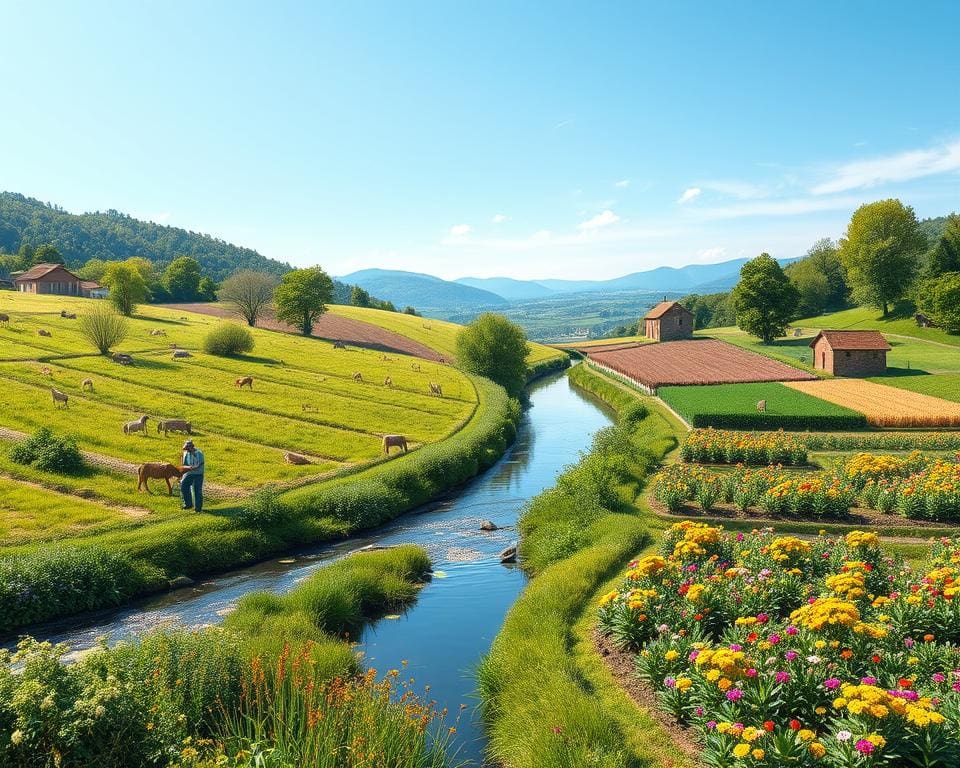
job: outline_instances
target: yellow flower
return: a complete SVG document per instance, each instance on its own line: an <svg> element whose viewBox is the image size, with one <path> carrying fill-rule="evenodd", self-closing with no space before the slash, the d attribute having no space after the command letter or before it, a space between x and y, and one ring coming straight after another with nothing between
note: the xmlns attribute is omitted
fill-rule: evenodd
<svg viewBox="0 0 960 768"><path fill-rule="evenodd" d="M742 742L733 747L733 755L738 758L744 758L750 753L751 749L750 743Z"/></svg>
<svg viewBox="0 0 960 768"><path fill-rule="evenodd" d="M809 729L801 729L798 733L799 738L804 741L812 741L816 736L815 732Z"/></svg>
<svg viewBox="0 0 960 768"><path fill-rule="evenodd" d="M812 742L808 748L811 754L817 759L822 758L826 753L826 749L822 743L816 742Z"/></svg>
<svg viewBox="0 0 960 768"><path fill-rule="evenodd" d="M682 691L689 689L692 685L692 679L685 677L681 677L676 679L675 685L676 689Z"/></svg>
<svg viewBox="0 0 960 768"><path fill-rule="evenodd" d="M762 760L765 756L765 751L760 748L754 748L751 753L752 757L757 760Z"/></svg>
<svg viewBox="0 0 960 768"><path fill-rule="evenodd" d="M875 747L880 748L885 747L886 741L884 737L878 734L871 734L866 737L867 741L871 742Z"/></svg>
<svg viewBox="0 0 960 768"><path fill-rule="evenodd" d="M680 656L679 652L673 649L669 649L664 655L664 659L669 662L676 660Z"/></svg>

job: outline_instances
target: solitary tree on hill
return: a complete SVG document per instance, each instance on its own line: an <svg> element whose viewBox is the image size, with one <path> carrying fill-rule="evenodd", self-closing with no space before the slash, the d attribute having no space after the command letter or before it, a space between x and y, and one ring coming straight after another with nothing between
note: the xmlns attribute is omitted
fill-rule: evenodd
<svg viewBox="0 0 960 768"><path fill-rule="evenodd" d="M333 298L333 281L321 267L291 270L283 276L273 295L273 299L277 318L299 329L304 336L311 335L314 324L326 310L326 306Z"/></svg>
<svg viewBox="0 0 960 768"><path fill-rule="evenodd" d="M187 256L180 256L172 261L164 273L164 283L170 295L172 301L179 302L195 301L199 296L199 286L201 278L200 264L194 259Z"/></svg>
<svg viewBox="0 0 960 768"><path fill-rule="evenodd" d="M264 313L271 303L276 282L274 277L265 273L248 270L243 270L233 274L224 281L219 291L219 299L230 306L240 315L244 318L249 326L255 326L258 320Z"/></svg>
<svg viewBox="0 0 960 768"><path fill-rule="evenodd" d="M98 304L79 318L78 328L82 336L102 354L106 355L115 346L122 342L126 337L128 330L128 320L104 304Z"/></svg>
<svg viewBox="0 0 960 768"><path fill-rule="evenodd" d="M501 315L485 312L460 331L456 338L456 356L458 365L466 371L488 378L504 387L511 397L519 398L526 383L527 373L526 358L530 351L523 329Z"/></svg>
<svg viewBox="0 0 960 768"><path fill-rule="evenodd" d="M109 295L110 301L118 312L126 316L132 315L138 304L146 300L149 295L149 290L142 276L138 270L126 262L112 262L107 267L104 273L102 282L110 291Z"/></svg>
<svg viewBox="0 0 960 768"><path fill-rule="evenodd" d="M796 312L800 297L799 292L786 275L776 260L766 253L761 255L743 265L740 274L740 279L731 296L734 308L738 327L750 334L761 338L764 344L769 344L778 336L784 335L788 324Z"/></svg>
<svg viewBox="0 0 960 768"><path fill-rule="evenodd" d="M896 199L887 199L864 205L855 211L848 226L846 237L840 240L839 257L846 271L855 302L881 309L884 317L888 316L890 305L906 296L918 272L921 256L927 246L926 239L920 229L913 209Z"/></svg>

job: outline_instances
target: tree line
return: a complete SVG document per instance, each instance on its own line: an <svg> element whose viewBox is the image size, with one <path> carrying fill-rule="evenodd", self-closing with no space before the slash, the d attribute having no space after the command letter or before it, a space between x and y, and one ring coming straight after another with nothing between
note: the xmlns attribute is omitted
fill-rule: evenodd
<svg viewBox="0 0 960 768"><path fill-rule="evenodd" d="M900 301L909 301L932 323L952 333L960 333L960 214L919 222L912 208L893 198L863 205L853 213L845 235L837 243L828 238L818 240L802 259L783 267L766 252L742 266L739 283L731 292L705 295L692 294L681 301L694 315L698 329L735 325L768 343L784 333L790 321L853 305L876 307L886 318Z"/></svg>

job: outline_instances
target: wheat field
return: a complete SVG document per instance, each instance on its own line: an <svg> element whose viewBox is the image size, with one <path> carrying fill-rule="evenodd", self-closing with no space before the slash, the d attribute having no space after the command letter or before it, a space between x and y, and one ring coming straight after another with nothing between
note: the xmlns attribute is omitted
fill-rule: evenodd
<svg viewBox="0 0 960 768"><path fill-rule="evenodd" d="M795 382L785 382L785 386L819 398L863 413L871 425L882 427L960 427L960 404L939 398L906 390L894 388L868 381L853 379L831 379L826 380Z"/></svg>

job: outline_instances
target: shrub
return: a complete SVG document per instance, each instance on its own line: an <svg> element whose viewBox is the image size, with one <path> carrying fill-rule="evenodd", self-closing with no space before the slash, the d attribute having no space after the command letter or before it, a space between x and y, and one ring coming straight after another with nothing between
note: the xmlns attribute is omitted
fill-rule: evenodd
<svg viewBox="0 0 960 768"><path fill-rule="evenodd" d="M257 530L267 530L277 526L290 518L292 511L282 499L279 492L275 488L268 486L256 490L244 503L237 517L238 521L245 526Z"/></svg>
<svg viewBox="0 0 960 768"><path fill-rule="evenodd" d="M223 322L213 327L206 335L203 343L205 351L210 354L220 356L232 356L250 352L254 349L254 339L252 333L246 328L235 323Z"/></svg>
<svg viewBox="0 0 960 768"><path fill-rule="evenodd" d="M119 344L126 338L128 331L128 320L105 304L98 304L90 311L81 315L78 321L78 328L82 336L102 354L107 355L111 349Z"/></svg>
<svg viewBox="0 0 960 768"><path fill-rule="evenodd" d="M44 471L68 474L76 474L84 468L84 460L75 440L67 436L58 436L46 427L41 427L32 436L16 442L10 450L11 459L18 464L29 465Z"/></svg>

